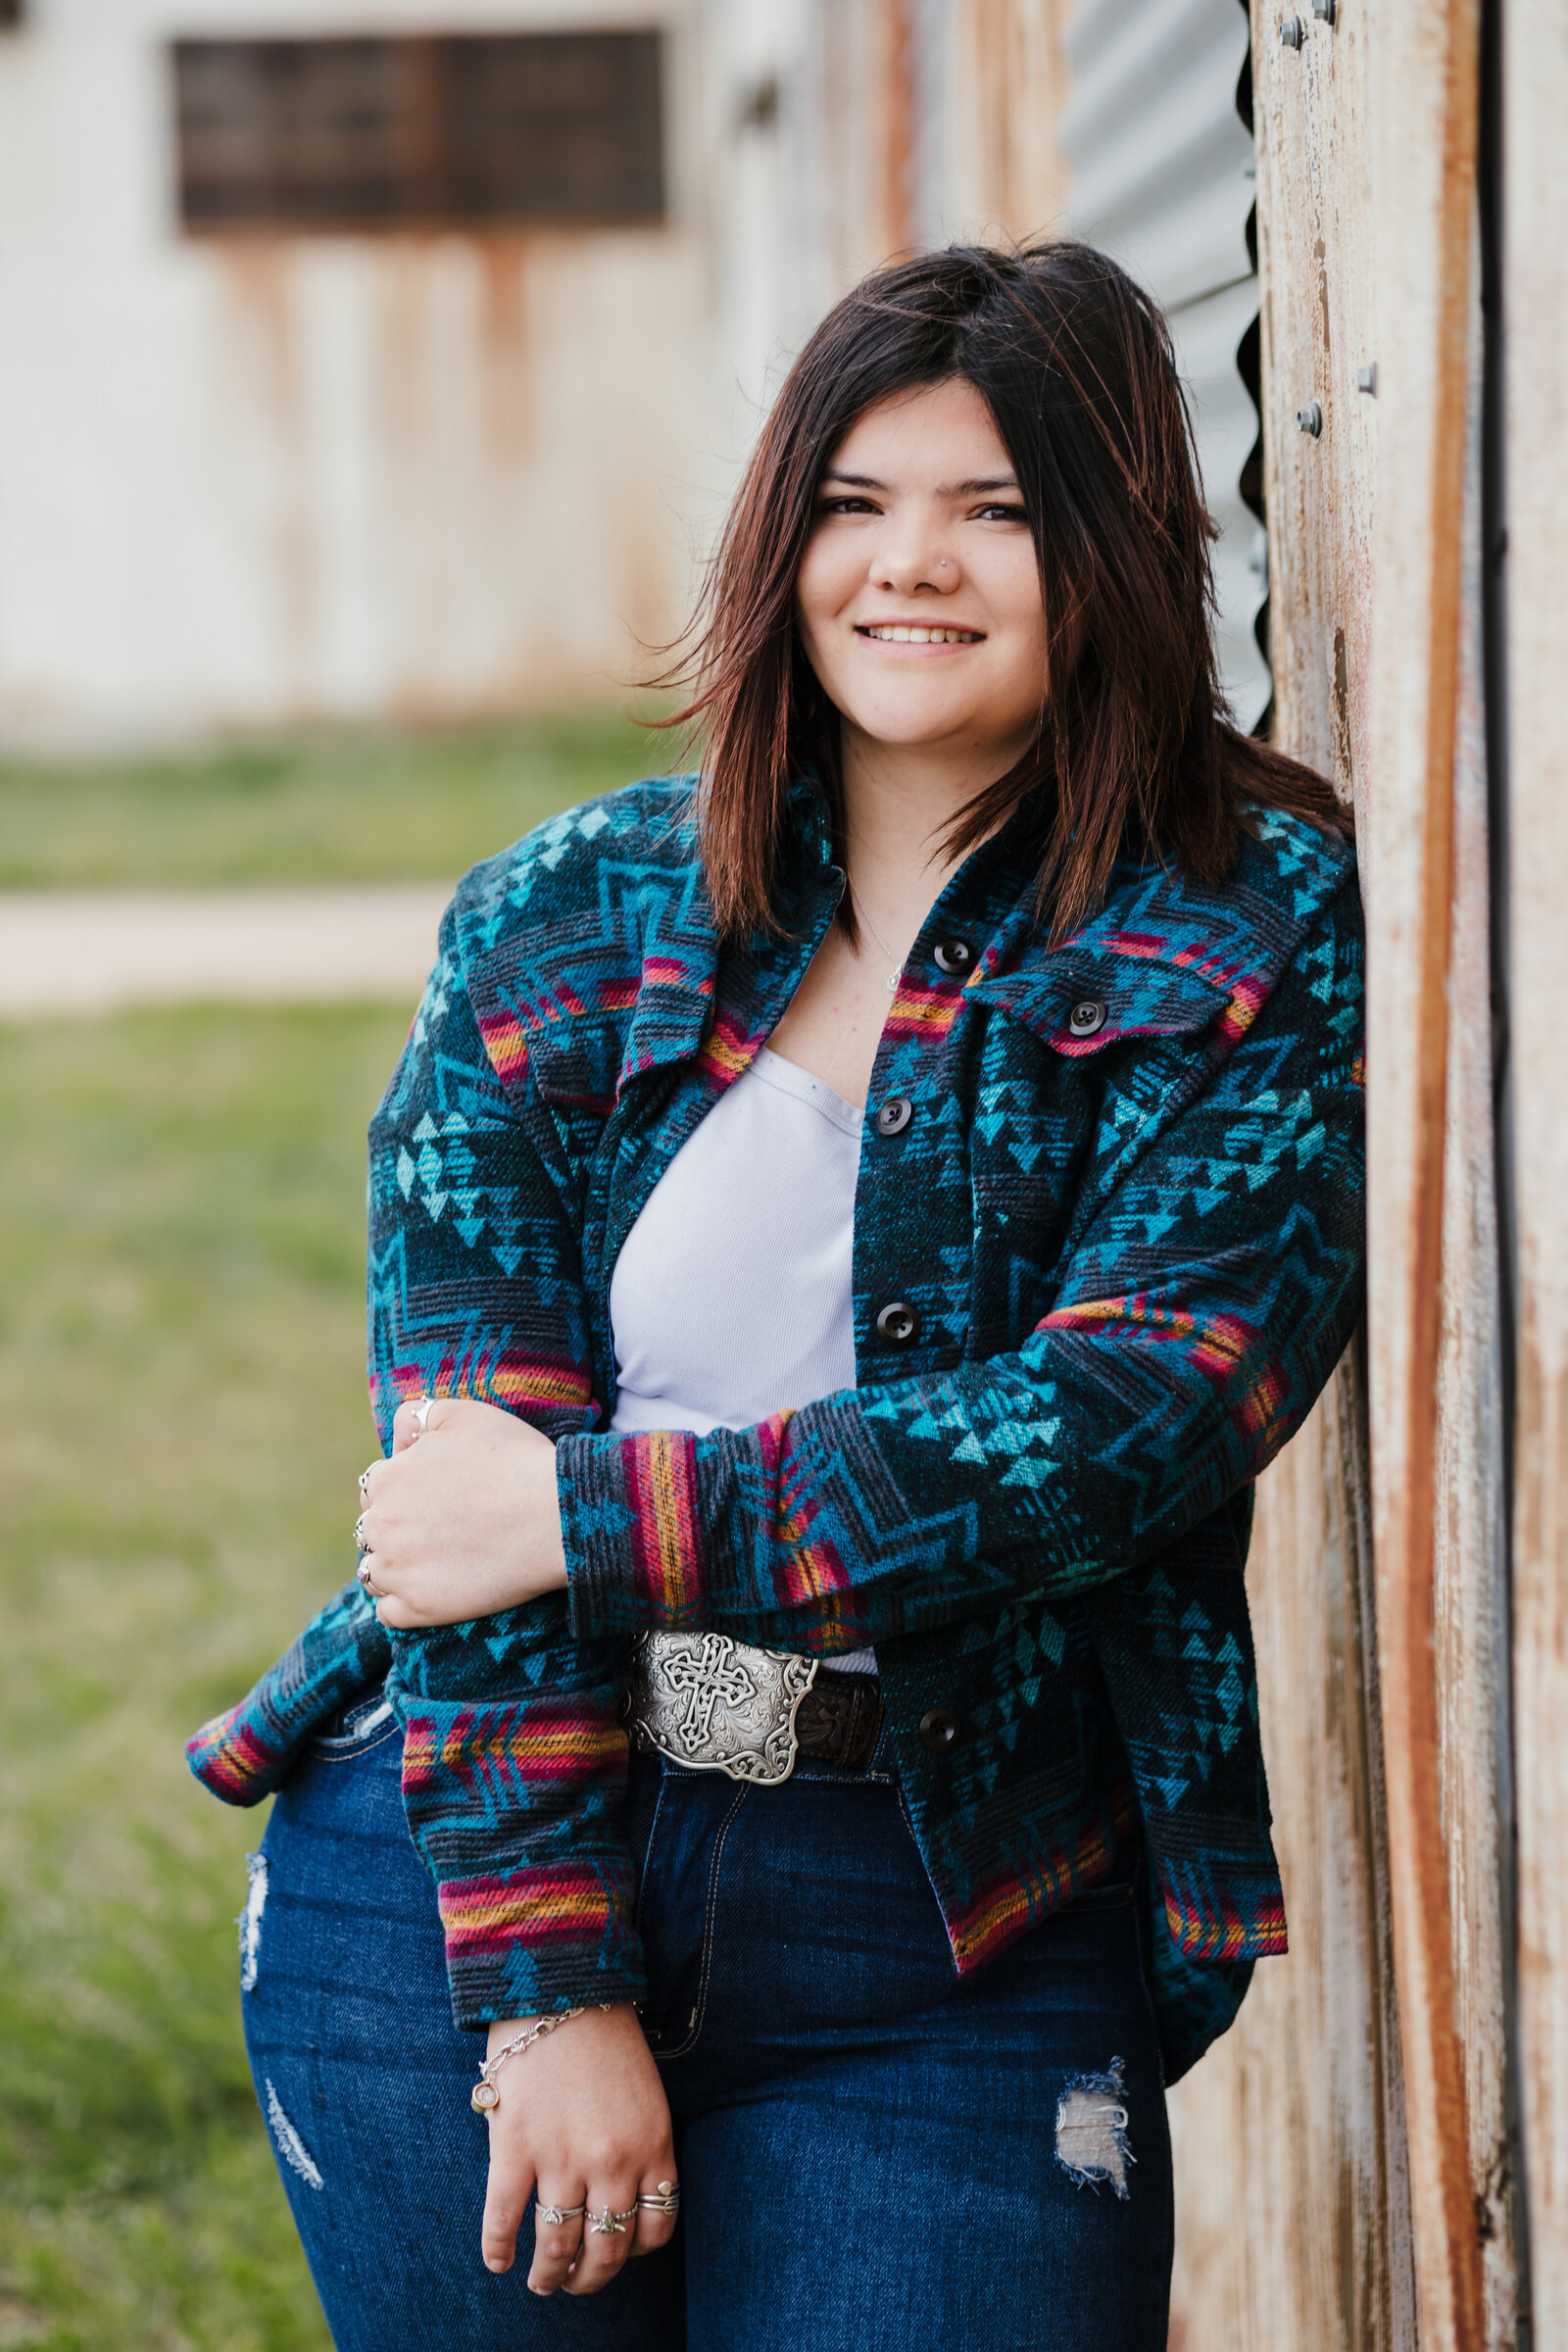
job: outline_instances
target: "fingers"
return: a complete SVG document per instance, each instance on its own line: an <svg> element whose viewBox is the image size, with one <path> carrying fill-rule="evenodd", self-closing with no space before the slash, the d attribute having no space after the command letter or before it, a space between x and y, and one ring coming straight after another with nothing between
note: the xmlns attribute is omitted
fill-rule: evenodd
<svg viewBox="0 0 1568 2352"><path fill-rule="evenodd" d="M517 2234L536 2180L528 2164L498 2144L492 2133L486 2198L481 2228L481 2254L488 2270L503 2274L512 2268L515 2255Z"/></svg>
<svg viewBox="0 0 1568 2352"><path fill-rule="evenodd" d="M406 1398L395 1411L393 1423L393 1454L405 1451L422 1433L440 1428L448 1410L447 1400L431 1400L427 1396Z"/></svg>
<svg viewBox="0 0 1568 2352"><path fill-rule="evenodd" d="M637 2256L648 2254L668 2243L674 2232L678 2216L678 2184L672 2160L655 2178L646 2176L640 2186L635 2238L630 2252ZM672 2205L676 2210L663 2211L657 2208Z"/></svg>
<svg viewBox="0 0 1568 2352"><path fill-rule="evenodd" d="M632 2250L638 2224L636 2177L629 2173L618 2182L612 2182L608 2189L597 2183L588 2196L588 2210L579 2226L581 2236L575 2260L565 2272L535 2291L551 2292L558 2283L567 2294L586 2295L600 2291L620 2271ZM531 2272L529 2284L536 2285ZM541 2268L536 2256L535 2271Z"/></svg>
<svg viewBox="0 0 1568 2352"><path fill-rule="evenodd" d="M564 2284L582 2244L586 2214L572 2209L584 2207L586 2193L580 2188L573 2197L559 2191L555 2201L542 2195L534 2210L535 2244L527 2280L530 2291L541 2296L549 2296ZM564 2217L559 2221L547 2217L559 2213Z"/></svg>

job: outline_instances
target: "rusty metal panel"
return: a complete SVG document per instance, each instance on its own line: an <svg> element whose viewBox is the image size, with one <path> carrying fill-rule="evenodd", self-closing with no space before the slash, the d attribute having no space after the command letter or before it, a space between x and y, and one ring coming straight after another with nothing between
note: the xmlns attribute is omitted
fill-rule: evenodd
<svg viewBox="0 0 1568 2352"><path fill-rule="evenodd" d="M1071 88L1061 117L1060 143L1069 172L1070 220L1075 231L1113 254L1156 296L1168 317L1180 368L1191 389L1200 467L1220 537L1216 551L1217 651L1227 694L1241 725L1254 726L1270 701L1270 677L1255 633L1267 587L1266 538L1243 485L1257 442L1257 416L1239 365L1258 315L1255 266L1248 235L1254 198L1252 139L1238 107L1248 64L1249 25L1245 6L1230 0L1079 0L1063 27L1062 46Z"/></svg>
<svg viewBox="0 0 1568 2352"><path fill-rule="evenodd" d="M1568 191L1562 151L1568 113L1568 17L1557 0L1511 0L1502 17L1506 362L1509 1002L1517 1317L1513 1536L1513 1646L1517 1765L1521 2087L1537 2352L1561 2352L1568 2343L1568 1103L1562 1023L1568 993L1568 801L1563 782L1563 687L1568 668Z"/></svg>
<svg viewBox="0 0 1568 2352"><path fill-rule="evenodd" d="M1217 610L1213 634L1221 679L1239 723L1250 728L1263 715L1272 692L1272 679L1256 636L1258 617L1268 591L1268 535L1248 493L1260 432L1256 406L1242 372L1243 355L1250 341L1255 346L1258 309L1257 280L1250 276L1169 315L1177 363L1193 398L1199 459L1209 510L1220 533L1213 552Z"/></svg>
<svg viewBox="0 0 1568 2352"><path fill-rule="evenodd" d="M660 226L378 224L370 234L177 234L170 35L282 30L273 8L246 13L232 0L179 16L171 0L74 0L71 11L31 11L24 35L0 43L0 739L42 746L178 740L199 732L334 720L455 717L622 690L682 624L702 521L723 490L707 411L713 358L709 244L695 220L695 138L669 146L682 219ZM348 33L474 36L545 15L544 0L355 0L326 19ZM637 17L662 25L668 60L692 60L686 0L650 0ZM509 140L516 93L501 76L493 119ZM574 0L574 23L609 18L614 0Z"/></svg>
<svg viewBox="0 0 1568 2352"><path fill-rule="evenodd" d="M1237 88L1248 55L1248 19L1236 0L1082 0L1063 33L1072 85L1059 135L1070 168L1072 212L1086 232L1134 270L1169 312L1254 273L1246 229L1253 199L1251 140L1237 110Z"/></svg>

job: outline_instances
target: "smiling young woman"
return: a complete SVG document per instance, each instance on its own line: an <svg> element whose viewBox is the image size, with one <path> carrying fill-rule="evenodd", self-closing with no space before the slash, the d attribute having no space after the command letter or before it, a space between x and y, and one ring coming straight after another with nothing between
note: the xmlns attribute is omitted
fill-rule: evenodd
<svg viewBox="0 0 1568 2352"><path fill-rule="evenodd" d="M1243 1577L1252 1481L1310 1407L1355 1322L1361 1296L1361 930L1348 830L1328 786L1229 726L1212 665L1208 524L1166 331L1146 297L1102 256L1062 242L1009 255L956 248L873 275L824 320L787 380L743 481L693 637L701 775L645 782L555 820L466 879L443 927L439 964L371 1131L370 1382L389 1453L362 1478L361 1572L244 1701L192 1740L194 1769L231 1802L278 1792L246 1920L245 2023L259 2092L338 2346L897 2347L925 2339L1163 2352L1173 2223L1163 2088L1232 2021L1256 1958L1284 1948Z"/></svg>

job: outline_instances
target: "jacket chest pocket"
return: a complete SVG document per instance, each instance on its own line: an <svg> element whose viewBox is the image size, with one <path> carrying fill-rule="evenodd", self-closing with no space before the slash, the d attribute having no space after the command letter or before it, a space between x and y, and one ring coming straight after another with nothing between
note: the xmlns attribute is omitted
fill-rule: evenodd
<svg viewBox="0 0 1568 2352"><path fill-rule="evenodd" d="M1030 968L982 984L975 994L992 1014L976 1100L973 1142L976 1220L982 1239L977 1284L976 1341L978 1353L1017 1345L1051 1303L1056 1267L1070 1236L1189 1097L1204 1066L1210 1031L1226 1001L1214 985L1178 965L1083 949L1046 956Z"/></svg>

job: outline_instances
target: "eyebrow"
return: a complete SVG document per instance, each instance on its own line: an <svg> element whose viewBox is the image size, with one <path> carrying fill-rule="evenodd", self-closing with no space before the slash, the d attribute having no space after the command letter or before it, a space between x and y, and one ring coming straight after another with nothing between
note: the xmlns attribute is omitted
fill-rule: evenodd
<svg viewBox="0 0 1568 2352"><path fill-rule="evenodd" d="M1003 476L970 478L953 484L939 485L936 495L942 498L968 496L1006 490L1017 491L1019 487L1015 475L1007 474ZM821 478L823 485L832 482L862 489L886 492L889 485L877 478L830 467Z"/></svg>

